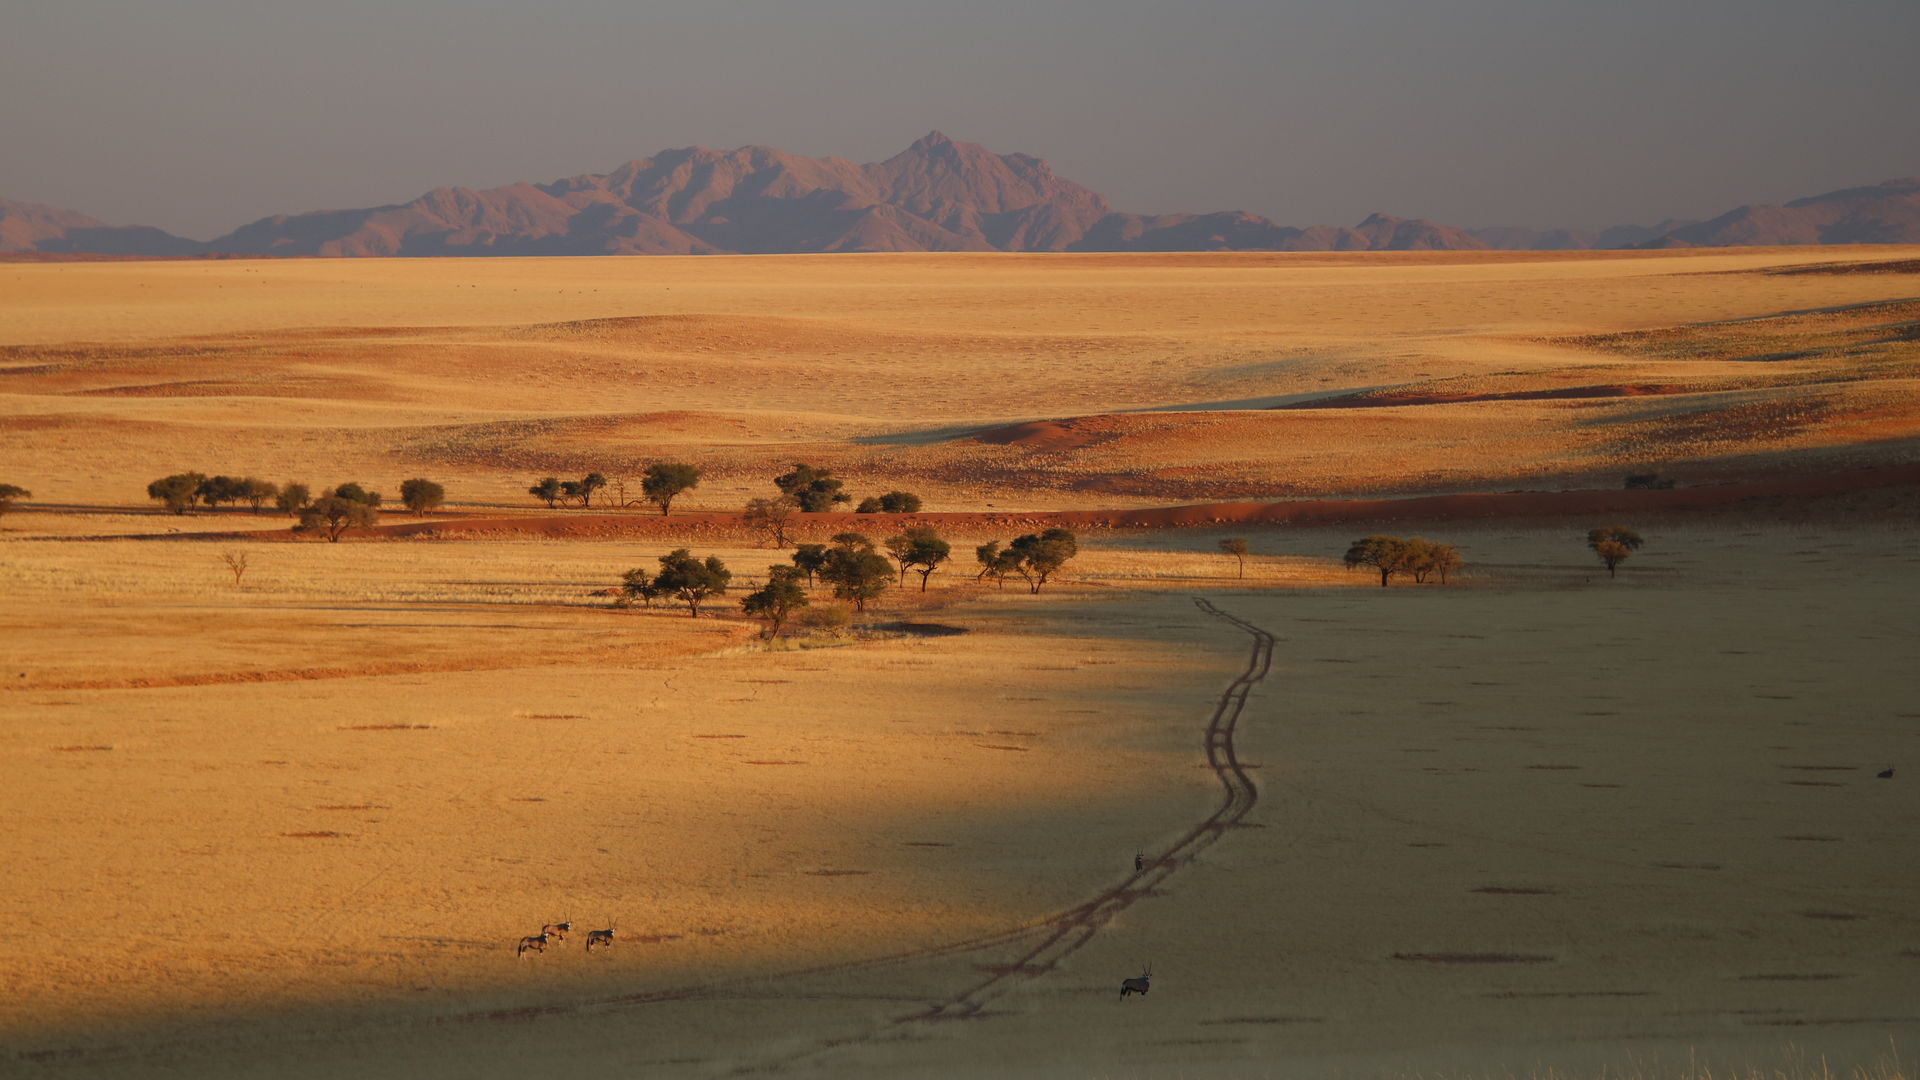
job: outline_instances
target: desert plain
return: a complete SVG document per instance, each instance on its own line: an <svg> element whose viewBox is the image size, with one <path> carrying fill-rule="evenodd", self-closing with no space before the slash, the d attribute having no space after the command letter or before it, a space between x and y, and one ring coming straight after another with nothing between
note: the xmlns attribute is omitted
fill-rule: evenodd
<svg viewBox="0 0 1920 1080"><path fill-rule="evenodd" d="M1920 250L1884 247L1611 253L961 255L0 263L0 480L33 491L0 519L0 916L0 1073L28 1076L972 1076L1197 1077L1907 1075L1920 1040L1920 701L1912 691L1920 642ZM737 600L785 558L738 513L796 461L831 468L854 496L915 491L923 513L803 515L798 540L934 525L956 553L922 593L910 576L838 632L800 630L769 646ZM396 490L415 475L445 485L447 505L325 542L244 507L170 515L145 497L149 480L185 470ZM614 604L621 575L681 546L726 560L734 588L705 611ZM974 544L1070 526L1081 551L1041 592L975 579ZM1444 586L1347 570L1340 556L1369 532L1454 543L1466 563ZM702 480L665 514L609 502L658 460L697 464ZM527 487L596 470L615 481L596 506L548 508ZM1586 547L1587 529L1623 524L1647 540L1611 577ZM517 940L566 919L569 939L519 956ZM1671 489L1623 490L1633 472L1672 479ZM1151 966L1149 995L1116 993Z"/></svg>

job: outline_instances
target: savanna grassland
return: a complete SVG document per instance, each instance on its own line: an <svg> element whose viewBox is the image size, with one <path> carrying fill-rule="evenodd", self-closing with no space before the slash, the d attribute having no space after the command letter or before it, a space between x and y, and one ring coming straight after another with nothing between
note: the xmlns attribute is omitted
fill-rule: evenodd
<svg viewBox="0 0 1920 1080"><path fill-rule="evenodd" d="M922 256L0 264L0 480L33 491L0 519L0 854L13 947L0 954L0 1072L53 1076L1085 1076L1722 1075L1747 1069L1910 1076L1920 972L1920 710L1906 673L1919 653L1920 280L1907 248L1605 254ZM923 594L911 574L838 631L801 629L771 649L737 602L785 558L737 516L797 460L831 468L855 497L912 490L925 513L806 515L797 540L933 524L955 549ZM167 514L144 497L149 480L187 470L385 490L381 528L315 540L270 507ZM525 489L545 474L626 480L663 459L698 464L702 481L664 516L647 507L549 508ZM736 577L697 620L682 606L616 604L622 574L683 546L724 560ZM973 546L1054 525L1078 529L1081 552L1042 591L974 579ZM1445 586L1346 570L1340 554L1371 531L1454 543L1466 564ZM1588 528L1620 523L1646 538L1612 579L1585 545ZM401 479L444 483L448 505L421 515L390 508ZM576 930L542 954L515 955L518 938L570 917ZM1120 980L1152 966L1152 994L1115 1001ZM1627 472L1672 478L1670 490L1621 491ZM617 943L588 953L583 931L612 926ZM1245 574L1220 541L1248 538Z"/></svg>

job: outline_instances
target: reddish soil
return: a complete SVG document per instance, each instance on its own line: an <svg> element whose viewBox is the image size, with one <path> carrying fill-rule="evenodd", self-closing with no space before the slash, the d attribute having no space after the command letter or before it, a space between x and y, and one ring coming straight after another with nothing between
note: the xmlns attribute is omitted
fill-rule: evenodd
<svg viewBox="0 0 1920 1080"><path fill-rule="evenodd" d="M1347 409L1481 402L1608 398L1682 394L1696 391L1686 386L1663 384L1605 384L1540 390L1485 393L1435 393L1387 392L1320 399L1275 406L1276 410Z"/></svg>
<svg viewBox="0 0 1920 1080"><path fill-rule="evenodd" d="M1604 489L1457 494L1384 499L1209 503L1128 510L870 514L843 512L805 515L805 523L820 530L888 530L927 523L963 533L1011 532L1058 526L1080 529L1145 529L1269 524L1320 525L1502 519L1546 519L1649 512L1704 512L1740 509L1880 489L1920 489L1920 463L1805 475L1782 475L1725 484L1663 490ZM738 514L710 513L675 515L574 513L438 519L349 531L346 539L449 538L464 534L594 540L621 537L697 537L703 534L738 535L747 529ZM132 539L307 539L287 530L178 533L124 537Z"/></svg>

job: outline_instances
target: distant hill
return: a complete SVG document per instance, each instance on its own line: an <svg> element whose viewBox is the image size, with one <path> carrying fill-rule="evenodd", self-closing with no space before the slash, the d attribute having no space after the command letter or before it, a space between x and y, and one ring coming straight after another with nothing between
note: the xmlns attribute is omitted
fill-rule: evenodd
<svg viewBox="0 0 1920 1080"><path fill-rule="evenodd" d="M486 189L438 188L404 204L271 216L203 244L143 226L114 227L72 210L0 200L0 252L148 255L390 256L679 254L916 251L1302 251L1564 249L1708 245L1920 242L1920 180L1899 180L1800 200L1783 207L1745 207L1707 222L1666 221L1654 226L1620 226L1598 232L1501 227L1470 230L1376 213L1353 227L1291 227L1243 212L1143 215L1116 212L1101 194L1055 174L1045 161L1025 154L1001 154L933 132L886 161L862 165L838 158L808 158L757 145L728 151L697 147L672 150L601 173Z"/></svg>
<svg viewBox="0 0 1920 1080"><path fill-rule="evenodd" d="M0 198L0 253L30 252L132 255L174 255L196 253L203 249L201 244L145 226L112 226L81 213L41 204L18 202Z"/></svg>
<svg viewBox="0 0 1920 1080"><path fill-rule="evenodd" d="M1676 228L1646 242L1643 246L1760 246L1820 244L1895 244L1920 242L1920 178L1904 178L1869 186L1846 189L1792 201L1782 206L1744 206L1707 221Z"/></svg>

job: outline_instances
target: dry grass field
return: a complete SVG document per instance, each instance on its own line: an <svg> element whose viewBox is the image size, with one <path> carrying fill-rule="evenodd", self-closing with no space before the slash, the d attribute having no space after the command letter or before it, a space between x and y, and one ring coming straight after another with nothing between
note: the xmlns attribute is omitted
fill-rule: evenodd
<svg viewBox="0 0 1920 1080"><path fill-rule="evenodd" d="M0 264L0 479L35 492L0 520L0 913L15 931L0 963L0 1074L29 1076L1562 1077L1909 1077L1920 1040L1920 794L1915 464L1920 463L1920 275L1778 272L1802 263L1912 258L1897 248L1573 255L858 257ZM781 557L728 514L796 460L832 465L855 495L917 490L958 557L925 591L892 588L845 634L802 632L769 649L736 600ZM449 509L333 544L292 537L272 512L159 513L142 497L148 479L186 469L382 488L419 474L447 485ZM1619 487L1624 471L1660 471L1681 486L1623 506L1648 541L1611 581L1585 546L1587 496L1495 497L1470 521L1446 498L1266 517L1257 500ZM541 474L625 476L668 456L705 470L675 514L547 509L523 493ZM621 574L682 545L723 558L737 576L706 617L612 603ZM971 545L1060 522L1083 528L1081 555L1040 595L972 580ZM1455 542L1468 563L1449 585L1392 585L1338 563L1348 541L1375 530ZM889 532L903 519L833 514L804 530ZM518 938L570 917L574 933L542 954L515 955ZM1120 980L1152 965L1152 994L1116 1000ZM1245 577L1218 542L1250 538ZM611 926L616 944L587 952L583 932Z"/></svg>

